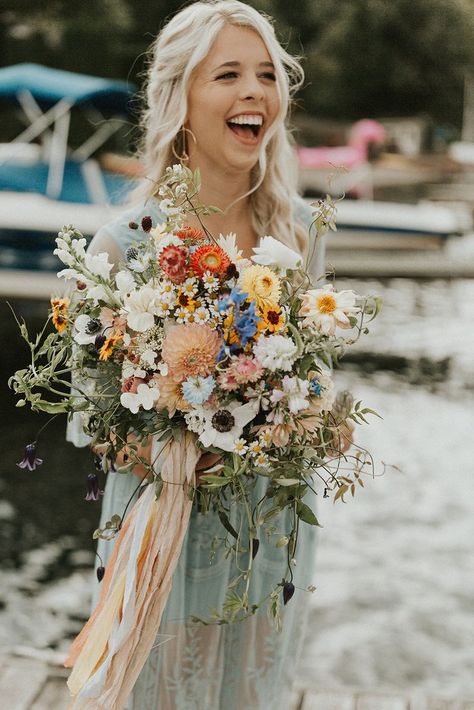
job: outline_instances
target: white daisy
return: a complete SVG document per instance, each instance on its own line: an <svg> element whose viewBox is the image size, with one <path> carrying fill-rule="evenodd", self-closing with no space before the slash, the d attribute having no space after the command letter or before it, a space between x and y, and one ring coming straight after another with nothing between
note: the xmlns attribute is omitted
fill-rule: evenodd
<svg viewBox="0 0 474 710"><path fill-rule="evenodd" d="M198 280L194 277L188 277L180 286L180 290L188 296L192 296L197 293L198 287Z"/></svg>
<svg viewBox="0 0 474 710"><path fill-rule="evenodd" d="M259 455L255 457L254 462L257 467L262 468L267 468L270 466L270 462L268 457L266 453L261 452Z"/></svg>
<svg viewBox="0 0 474 710"><path fill-rule="evenodd" d="M183 324L183 323L187 322L188 311L183 307L180 307L175 310L174 315L175 320L176 319L177 323Z"/></svg>
<svg viewBox="0 0 474 710"><path fill-rule="evenodd" d="M269 447L272 443L272 439L271 435L269 431L264 431L259 433L259 441L261 448L265 448Z"/></svg>
<svg viewBox="0 0 474 710"><path fill-rule="evenodd" d="M238 438L234 443L233 448L233 452L238 454L238 455L242 456L248 451L248 447L246 441L242 438Z"/></svg>
<svg viewBox="0 0 474 710"><path fill-rule="evenodd" d="M208 322L210 319L210 315L208 311L204 306L201 306L195 310L194 313L195 318L195 322L201 323Z"/></svg>
<svg viewBox="0 0 474 710"><path fill-rule="evenodd" d="M203 273L202 281L205 289L209 292L213 292L219 289L220 284L219 280L215 275L207 271Z"/></svg>
<svg viewBox="0 0 474 710"><path fill-rule="evenodd" d="M252 456L260 455L261 451L261 447L259 442L257 441L253 441L249 446L249 450Z"/></svg>

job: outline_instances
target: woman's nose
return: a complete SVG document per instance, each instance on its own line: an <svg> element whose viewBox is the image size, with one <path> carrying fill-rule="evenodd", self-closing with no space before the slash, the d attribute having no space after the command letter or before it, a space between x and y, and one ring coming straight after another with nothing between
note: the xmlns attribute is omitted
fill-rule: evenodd
<svg viewBox="0 0 474 710"><path fill-rule="evenodd" d="M242 99L247 99L260 100L264 98L264 90L257 76L253 75L244 76L241 86L240 94Z"/></svg>

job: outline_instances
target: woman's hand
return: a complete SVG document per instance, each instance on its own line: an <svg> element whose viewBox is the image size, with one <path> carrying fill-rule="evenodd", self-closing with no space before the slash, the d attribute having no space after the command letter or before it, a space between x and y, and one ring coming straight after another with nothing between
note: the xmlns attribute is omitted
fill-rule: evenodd
<svg viewBox="0 0 474 710"><path fill-rule="evenodd" d="M137 445L137 450L131 451L127 444L118 453L115 460L114 465L118 467L122 467L128 465L137 457L142 458L149 463L151 463L151 441L143 445ZM151 476L151 472L142 463L137 463L131 471L138 479L143 480L146 478ZM133 434L128 436L127 443L136 443L136 438ZM93 449L94 451L99 454L103 453L103 447L98 446Z"/></svg>

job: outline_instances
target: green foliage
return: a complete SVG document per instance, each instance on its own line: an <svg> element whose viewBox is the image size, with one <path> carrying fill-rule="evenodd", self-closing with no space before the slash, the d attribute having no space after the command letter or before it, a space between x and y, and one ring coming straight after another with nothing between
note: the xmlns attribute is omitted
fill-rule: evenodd
<svg viewBox="0 0 474 710"><path fill-rule="evenodd" d="M474 66L474 13L471 0L338 0L300 0L290 3L285 0L252 0L247 3L273 17L278 35L290 52L305 57L306 84L297 102L308 112L332 119L353 120L366 116L429 114L434 121L461 125L464 71ZM0 64L7 65L22 61L34 61L61 68L110 77L128 78L140 85L149 45L166 20L182 7L191 3L180 0L161 0L157 3L144 3L137 0L105 0L101 3L85 0L79 4L60 0L47 0L39 7L26 0L6 0L0 14Z"/></svg>

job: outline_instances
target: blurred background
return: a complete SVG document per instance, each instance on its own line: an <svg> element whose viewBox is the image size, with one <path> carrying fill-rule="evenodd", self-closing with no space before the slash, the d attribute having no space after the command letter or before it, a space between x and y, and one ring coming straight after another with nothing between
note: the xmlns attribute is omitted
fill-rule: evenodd
<svg viewBox="0 0 474 710"><path fill-rule="evenodd" d="M307 77L292 116L302 194L310 201L328 193L345 199L338 204L338 231L327 238L327 265L336 272L336 287L382 295L385 307L370 332L348 355L335 380L384 416L356 432L356 442L372 451L378 474L348 505L319 501L320 532L308 635L297 681L304 687L374 690L474 698L473 582L474 486L470 445L474 422L474 230L474 0L297 0L262 0L247 3L273 16L279 37L292 53L302 56ZM85 479L93 464L89 453L64 443L65 422L55 419L40 437L39 452L45 463L32 473L15 466L46 419L17 408L6 379L29 358L7 302L35 333L46 318L49 293L58 292L52 248L57 231L65 223L73 223L88 236L120 210L120 201L141 169L133 158L147 48L166 19L186 3L162 0L44 1L41 6L28 0L0 0L0 316L3 340L0 354L2 427L0 433L0 653L58 661L88 614L94 551L91 534L98 522L99 504L85 502ZM82 73L82 79L50 70ZM64 102L72 86L75 100Z"/></svg>

